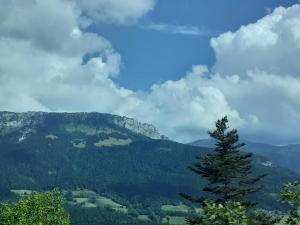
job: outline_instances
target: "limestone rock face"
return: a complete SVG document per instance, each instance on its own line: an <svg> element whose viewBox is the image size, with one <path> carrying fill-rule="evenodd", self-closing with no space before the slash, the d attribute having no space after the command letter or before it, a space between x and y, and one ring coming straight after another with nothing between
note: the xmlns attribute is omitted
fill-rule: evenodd
<svg viewBox="0 0 300 225"><path fill-rule="evenodd" d="M165 136L160 134L154 126L150 124L144 123L142 123L134 119L125 117L115 117L114 122L115 124L126 128L136 133L138 133L153 139L169 139Z"/></svg>
<svg viewBox="0 0 300 225"><path fill-rule="evenodd" d="M19 139L19 141L26 139L26 136L35 131L36 127L43 125L46 120L50 117L58 117L76 124L88 121L94 121L99 128L103 125L102 123L114 125L127 129L135 133L143 135L152 139L168 139L165 136L160 134L154 126L150 124L142 123L134 119L115 115L98 113L58 113L36 112L26 112L22 113L6 112L0 112L0 134L6 134L17 130L23 133L22 134Z"/></svg>

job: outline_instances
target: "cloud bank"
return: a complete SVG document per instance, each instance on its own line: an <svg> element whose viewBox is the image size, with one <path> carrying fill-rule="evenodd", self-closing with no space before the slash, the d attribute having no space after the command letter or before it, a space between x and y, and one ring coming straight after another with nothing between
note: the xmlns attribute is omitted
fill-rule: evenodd
<svg viewBox="0 0 300 225"><path fill-rule="evenodd" d="M255 23L244 26L234 32L228 32L210 40L216 55L216 63L210 70L204 65L196 65L178 81L167 81L161 84L154 84L148 92L136 92L116 85L112 79L120 74L121 57L113 48L112 44L99 34L86 32L85 27L92 23L100 23L132 24L154 7L155 1L146 0L140 1L109 1L30 0L17 1L13 0L1 5L0 13L0 109L14 111L40 110L45 111L94 111L118 114L133 117L141 121L154 124L161 132L174 139L184 142L206 137L206 132L213 127L214 121L224 115L228 115L232 126L237 127L246 139L278 143L299 142L300 125L300 65L297 61L300 57L300 5L295 5L289 8L279 8Z"/></svg>

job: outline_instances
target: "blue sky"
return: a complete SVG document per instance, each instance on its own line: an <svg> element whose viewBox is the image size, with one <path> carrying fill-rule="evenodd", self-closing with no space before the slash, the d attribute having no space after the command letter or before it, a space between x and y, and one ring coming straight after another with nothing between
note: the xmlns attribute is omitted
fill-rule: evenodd
<svg viewBox="0 0 300 225"><path fill-rule="evenodd" d="M252 23L263 17L271 10L279 6L289 6L299 2L295 0L219 0L159 0L152 11L139 21L139 24L124 26L109 24L96 24L88 29L100 33L106 38L111 41L116 51L120 53L122 57L122 69L119 77L115 79L116 83L127 88L135 90L148 90L154 83L161 83L167 80L176 80L180 78L195 64L205 64L211 66L215 60L213 50L210 46L209 42L211 37L216 36L224 32L237 30L240 26ZM151 30L142 29L141 26L150 24L167 24L187 26L194 26L207 32L202 35L192 35L176 34Z"/></svg>
<svg viewBox="0 0 300 225"><path fill-rule="evenodd" d="M24 0L20 1L5 1L0 10L0 110L12 111L91 112L109 113L134 118L141 122L153 124L163 134L176 141L188 142L207 137L207 131L212 129L216 120L227 114L231 126L238 129L243 139L276 144L299 143L300 139L300 5L298 1L281 0L115 0Z"/></svg>

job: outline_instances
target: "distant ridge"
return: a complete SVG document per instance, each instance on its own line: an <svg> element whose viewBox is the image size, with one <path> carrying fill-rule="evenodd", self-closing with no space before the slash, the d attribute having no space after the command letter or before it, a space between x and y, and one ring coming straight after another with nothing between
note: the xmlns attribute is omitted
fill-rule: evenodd
<svg viewBox="0 0 300 225"><path fill-rule="evenodd" d="M292 144L280 146L277 146L269 144L252 142L245 140L241 140L247 145L242 148L246 151L254 153L265 157L272 162L283 167L287 168L300 174L300 144ZM214 141L211 139L201 139L203 140L198 140L194 142L190 143L190 145L196 146L207 147L211 148L214 147Z"/></svg>

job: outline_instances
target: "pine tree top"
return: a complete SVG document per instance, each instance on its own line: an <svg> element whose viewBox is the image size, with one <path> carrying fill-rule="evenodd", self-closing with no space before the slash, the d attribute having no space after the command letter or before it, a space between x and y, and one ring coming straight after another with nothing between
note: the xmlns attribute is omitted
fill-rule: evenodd
<svg viewBox="0 0 300 225"><path fill-rule="evenodd" d="M252 177L252 153L241 152L240 149L246 144L242 143L239 143L239 138L238 131L235 129L229 130L228 119L226 116L216 122L216 130L208 132L210 136L216 140L214 151L206 156L198 158L198 162L189 167L192 171L201 176L207 180L207 184L202 190L213 195L216 200L221 202L231 200L243 201L245 196L256 192L263 188L260 186L254 185L265 176L263 175ZM195 199L186 195L182 195L187 199L200 202L202 198Z"/></svg>

